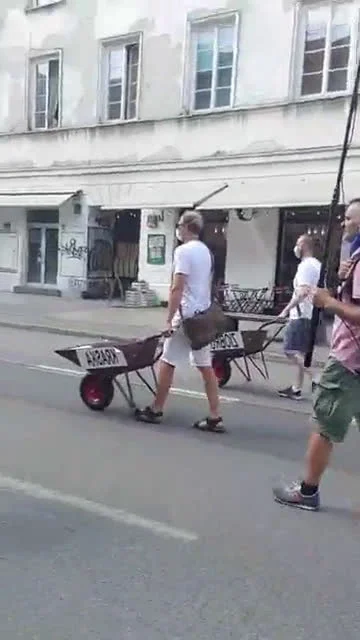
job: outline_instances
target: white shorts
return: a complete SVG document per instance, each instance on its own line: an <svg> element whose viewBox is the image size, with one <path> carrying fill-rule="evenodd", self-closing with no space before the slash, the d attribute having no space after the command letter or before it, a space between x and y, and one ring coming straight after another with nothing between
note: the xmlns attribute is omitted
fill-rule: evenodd
<svg viewBox="0 0 360 640"><path fill-rule="evenodd" d="M181 325L180 327L176 329L173 335L165 340L161 360L170 365L175 367L190 361L191 364L200 368L211 367L212 363L211 348L209 345L199 350L192 351L190 341L186 336Z"/></svg>

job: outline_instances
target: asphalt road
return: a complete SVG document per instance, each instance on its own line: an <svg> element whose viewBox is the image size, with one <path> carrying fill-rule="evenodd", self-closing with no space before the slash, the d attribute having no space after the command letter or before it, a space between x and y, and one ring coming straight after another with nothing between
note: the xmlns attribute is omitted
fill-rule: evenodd
<svg viewBox="0 0 360 640"><path fill-rule="evenodd" d="M1 420L0 425L0 630L2 639L77 640L81 638L135 640L319 640L358 639L360 630L358 563L360 559L358 539L360 532L359 464L360 440L355 432L339 450L323 484L323 511L314 515L282 508L272 502L271 485L283 477L297 478L310 424L301 413L242 403L233 392L224 403L224 417L230 432L226 436L196 433L189 425L204 412L202 397L181 391L171 397L165 425L153 427L135 423L118 395L105 414L96 415L83 406L78 395L78 376L36 366L52 367L52 356L42 356L44 337L27 334L27 344L20 347L24 332L18 334L0 335L0 344L7 344L6 358L23 364L0 363ZM139 403L148 402L148 394L137 387Z"/></svg>

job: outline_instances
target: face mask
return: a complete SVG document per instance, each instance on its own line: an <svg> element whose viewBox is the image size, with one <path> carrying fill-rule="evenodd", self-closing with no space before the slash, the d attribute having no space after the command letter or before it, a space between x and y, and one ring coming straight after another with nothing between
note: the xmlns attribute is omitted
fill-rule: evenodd
<svg viewBox="0 0 360 640"><path fill-rule="evenodd" d="M180 229L176 229L176 237L179 242L182 242L182 235Z"/></svg>
<svg viewBox="0 0 360 640"><path fill-rule="evenodd" d="M294 254L296 258L300 260L302 256L302 254L301 250L299 246L295 246L294 249Z"/></svg>

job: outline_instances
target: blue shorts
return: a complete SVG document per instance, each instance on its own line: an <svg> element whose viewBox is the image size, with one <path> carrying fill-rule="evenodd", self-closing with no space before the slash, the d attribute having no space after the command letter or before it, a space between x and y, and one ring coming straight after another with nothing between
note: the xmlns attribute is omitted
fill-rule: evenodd
<svg viewBox="0 0 360 640"><path fill-rule="evenodd" d="M307 318L290 319L285 329L283 347L285 352L297 352L303 354L307 353L310 338L311 320Z"/></svg>

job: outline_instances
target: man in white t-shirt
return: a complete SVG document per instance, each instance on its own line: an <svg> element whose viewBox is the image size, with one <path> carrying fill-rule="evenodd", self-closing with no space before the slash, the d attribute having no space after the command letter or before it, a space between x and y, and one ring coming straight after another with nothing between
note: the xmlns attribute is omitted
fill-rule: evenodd
<svg viewBox="0 0 360 640"><path fill-rule="evenodd" d="M311 322L313 307L312 299L308 294L309 287L313 288L317 286L320 277L321 263L313 255L314 248L312 238L307 235L303 235L298 238L294 250L296 258L300 260L293 283L293 294L289 303L279 316L283 318L290 317L286 328L284 338L284 351L289 361L297 366L297 376L295 384L279 391L279 396L296 400L301 399L305 373L307 371L311 377L311 371L304 368L304 356L309 345Z"/></svg>
<svg viewBox="0 0 360 640"><path fill-rule="evenodd" d="M165 341L159 368L157 393L153 405L139 412L137 416L140 421L151 423L160 423L163 416L163 409L171 387L176 366L190 358L192 362L198 369L202 376L209 405L209 412L207 417L195 423L194 427L204 431L224 432L224 427L222 419L219 413L219 397L217 380L213 370L210 345L195 351L191 351L191 345L183 330L182 323L182 318L193 317L196 313L204 311L209 308L211 301L213 262L212 256L206 245L198 239L204 226L201 214L194 212L187 212L182 215L177 227L177 237L183 244L176 248L174 255L172 278L168 307L167 329L169 336Z"/></svg>

